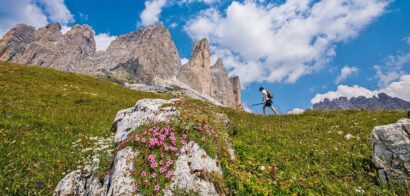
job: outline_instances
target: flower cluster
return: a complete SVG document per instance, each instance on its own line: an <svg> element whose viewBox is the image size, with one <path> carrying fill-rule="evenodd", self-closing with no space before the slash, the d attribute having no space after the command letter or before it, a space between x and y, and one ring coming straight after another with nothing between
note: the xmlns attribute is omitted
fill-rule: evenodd
<svg viewBox="0 0 410 196"><path fill-rule="evenodd" d="M139 174L137 178L136 186L138 186L139 190L142 191L144 190L149 191L149 190L157 192L161 190L161 185L171 180L174 175L173 167L177 153L179 150L177 146L177 138L175 132L173 128L167 126L162 128L156 127L151 128L144 131L140 134L134 135L131 140L137 144L141 147L143 152L147 153L145 157L147 158L140 161L140 166L147 165L147 167L142 167L138 170Z"/></svg>

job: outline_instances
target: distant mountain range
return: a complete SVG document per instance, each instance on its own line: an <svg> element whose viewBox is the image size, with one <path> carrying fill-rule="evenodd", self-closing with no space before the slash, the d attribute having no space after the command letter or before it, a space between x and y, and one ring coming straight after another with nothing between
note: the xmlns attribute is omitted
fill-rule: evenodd
<svg viewBox="0 0 410 196"><path fill-rule="evenodd" d="M342 97L335 99L331 100L327 99L321 102L313 104L313 110L319 110L323 111L332 110L343 110L354 109L377 110L410 110L410 102L405 101L401 99L392 97L384 93L381 93L376 96L370 97L372 98L367 98L363 96L355 97L349 99L346 97Z"/></svg>

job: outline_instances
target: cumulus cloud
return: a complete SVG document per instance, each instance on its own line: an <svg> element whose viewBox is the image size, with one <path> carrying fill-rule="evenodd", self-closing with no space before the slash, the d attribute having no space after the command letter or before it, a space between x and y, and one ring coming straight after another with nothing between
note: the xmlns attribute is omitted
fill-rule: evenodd
<svg viewBox="0 0 410 196"><path fill-rule="evenodd" d="M410 44L410 36L406 38L404 40L409 46Z"/></svg>
<svg viewBox="0 0 410 196"><path fill-rule="evenodd" d="M187 58L181 58L181 64L183 65L189 62L189 59Z"/></svg>
<svg viewBox="0 0 410 196"><path fill-rule="evenodd" d="M178 1L178 4L188 4L195 3L199 2L207 4L213 4L218 2L221 0L182 0Z"/></svg>
<svg viewBox="0 0 410 196"><path fill-rule="evenodd" d="M406 72L403 71L404 66L410 64L410 52L406 52L408 53L400 53L395 55L391 55L387 57L383 66L378 65L374 65L376 72L377 77L379 80L378 86L381 87L385 87L393 81L399 79L401 75L402 75Z"/></svg>
<svg viewBox="0 0 410 196"><path fill-rule="evenodd" d="M55 22L57 22L61 24L66 24L74 21L73 15L71 13L66 6L64 2L64 0L39 0L39 3L44 7L44 11L50 21Z"/></svg>
<svg viewBox="0 0 410 196"><path fill-rule="evenodd" d="M17 24L24 23L38 28L46 25L50 22L59 22L63 25L73 21L73 17L70 12L65 5L63 0L36 0L38 1L30 0L15 0L11 1L0 1L0 38L8 31Z"/></svg>
<svg viewBox="0 0 410 196"><path fill-rule="evenodd" d="M145 2L145 8L140 15L141 25L146 26L155 23L159 22L159 18L163 8L166 4L166 0L150 0Z"/></svg>
<svg viewBox="0 0 410 196"><path fill-rule="evenodd" d="M105 33L100 33L102 34L97 34L95 37L96 47L96 51L105 51L109 46L112 41L118 37L116 36L110 36L109 34Z"/></svg>
<svg viewBox="0 0 410 196"><path fill-rule="evenodd" d="M288 112L287 114L295 114L296 115L301 114L306 110L299 108L294 108L294 109Z"/></svg>
<svg viewBox="0 0 410 196"><path fill-rule="evenodd" d="M400 77L399 81L390 83L387 87L377 90L370 90L366 88L356 85L352 86L340 85L338 86L336 91L330 91L326 93L322 94L318 94L314 96L314 97L311 101L312 104L318 103L322 101L327 98L327 99L332 100L341 97L345 97L350 98L354 97L363 96L369 98L373 97L380 93L385 93L392 97L396 97L402 99L406 101L410 101L410 75L404 75Z"/></svg>
<svg viewBox="0 0 410 196"><path fill-rule="evenodd" d="M346 65L347 66L345 66L341 69L341 73L340 74L336 79L336 84L338 84L345 80L351 75L358 72L358 68L356 67L350 67Z"/></svg>
<svg viewBox="0 0 410 196"><path fill-rule="evenodd" d="M335 54L335 43L345 42L357 36L361 30L371 23L374 19L383 14L390 0L365 0L361 1L349 0L324 0L320 1L306 0L289 0L279 5L266 2L261 3L257 1L232 2L224 12L211 8L204 10L196 17L188 21L184 28L188 35L194 39L199 39L203 37L208 37L213 47L213 54L223 58L227 67L232 69L232 73L240 76L243 83L258 82L295 82L302 76L321 69Z"/></svg>

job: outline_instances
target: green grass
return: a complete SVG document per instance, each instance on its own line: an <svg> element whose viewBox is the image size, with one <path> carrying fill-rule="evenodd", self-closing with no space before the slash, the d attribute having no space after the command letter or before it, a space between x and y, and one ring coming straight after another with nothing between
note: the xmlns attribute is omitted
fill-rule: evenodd
<svg viewBox="0 0 410 196"><path fill-rule="evenodd" d="M132 107L140 98L157 98L165 96L151 93L139 92L126 89L117 84L96 78L51 70L42 68L22 66L12 64L0 63L0 169L0 192L7 194L30 195L36 194L41 195L52 193L59 180L63 178L66 173L74 170L84 164L79 161L93 153L89 151L81 152L85 149L93 147L95 143L91 137L107 138L111 133L110 128L116 113L121 109Z"/></svg>
<svg viewBox="0 0 410 196"><path fill-rule="evenodd" d="M276 116L261 116L219 107L198 101L186 99L178 105L182 114L174 126L179 130L190 129L195 125L210 125L218 137L211 137L203 143L199 142L211 157L218 157L223 168L224 182L206 173L202 177L217 182L227 194L240 195L270 195L287 194L318 195L347 195L402 194L407 192L400 187L388 188L379 184L370 158L371 154L369 135L374 126L392 123L405 116L403 112L377 112L355 111L327 112L310 112L300 115ZM96 153L86 150L96 146L95 137L108 140L112 135L110 128L117 111L134 105L136 101L142 98L169 98L169 96L128 90L115 83L95 78L41 68L0 63L0 161L0 193L8 195L50 195L58 182L69 172L84 165L83 160ZM236 152L236 161L232 163L227 155L223 139L228 134ZM231 122L228 126L218 120L217 113L226 113ZM102 166L110 164L111 156L101 154ZM271 167L276 164L276 180L271 180ZM203 136L194 132L189 136L198 141ZM344 136L349 133L356 137L345 141ZM260 165L266 167L264 171L259 170ZM188 191L180 190L182 195Z"/></svg>

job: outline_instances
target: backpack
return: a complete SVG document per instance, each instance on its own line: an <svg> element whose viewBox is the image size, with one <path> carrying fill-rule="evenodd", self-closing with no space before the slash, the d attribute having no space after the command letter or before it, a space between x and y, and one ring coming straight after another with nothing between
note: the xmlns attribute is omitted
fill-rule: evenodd
<svg viewBox="0 0 410 196"><path fill-rule="evenodd" d="M269 91L267 91L267 96L269 99L273 99L273 94Z"/></svg>

